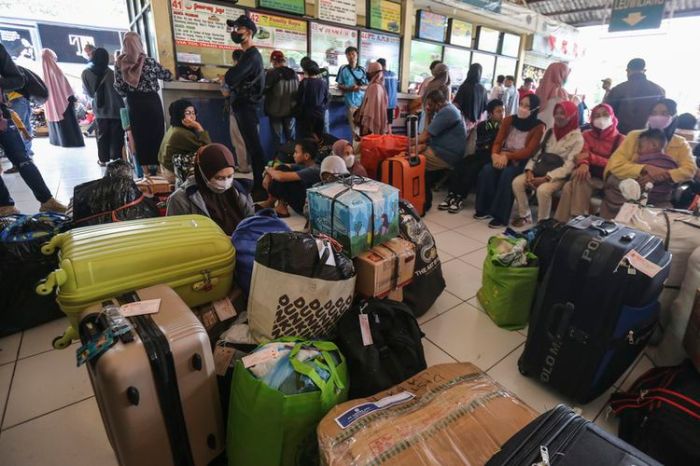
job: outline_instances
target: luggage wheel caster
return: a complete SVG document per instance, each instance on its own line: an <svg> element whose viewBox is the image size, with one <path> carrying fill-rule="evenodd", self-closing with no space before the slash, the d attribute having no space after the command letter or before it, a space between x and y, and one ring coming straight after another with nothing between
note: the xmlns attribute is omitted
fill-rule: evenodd
<svg viewBox="0 0 700 466"><path fill-rule="evenodd" d="M67 348L71 344L71 340L70 339L66 339L64 335L62 335L54 338L52 342L52 345L54 349L58 349L59 350Z"/></svg>

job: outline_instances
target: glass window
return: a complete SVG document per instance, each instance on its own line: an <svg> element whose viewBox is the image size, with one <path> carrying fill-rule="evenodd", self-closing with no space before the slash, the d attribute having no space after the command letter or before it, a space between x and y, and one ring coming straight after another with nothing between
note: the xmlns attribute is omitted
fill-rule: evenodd
<svg viewBox="0 0 700 466"><path fill-rule="evenodd" d="M510 75L515 77L516 70L517 64L517 60L515 59L499 56L496 61L496 67L495 76L501 75L506 76Z"/></svg>
<svg viewBox="0 0 700 466"><path fill-rule="evenodd" d="M481 64L483 69L482 74L481 82L483 86L487 89L491 89L493 81L495 76L494 72L496 57L492 55L485 54L477 52L472 52L472 59L471 63L477 63Z"/></svg>
<svg viewBox="0 0 700 466"><path fill-rule="evenodd" d="M347 64L347 60L345 56L345 49L350 46L358 47L358 35L356 30L316 23L310 23L311 49L311 59L318 63L321 68L328 68L330 75L336 75L340 66Z"/></svg>
<svg viewBox="0 0 700 466"><path fill-rule="evenodd" d="M513 57L518 57L520 46L520 36L512 34L504 33L502 48L501 54Z"/></svg>
<svg viewBox="0 0 700 466"><path fill-rule="evenodd" d="M452 82L452 86L458 86L462 84L466 78L470 62L471 52L467 50L450 47L445 47L443 61L449 68L450 77Z"/></svg>
<svg viewBox="0 0 700 466"><path fill-rule="evenodd" d="M478 35L477 44L477 49L483 51L497 53L500 35L499 31L480 26Z"/></svg>
<svg viewBox="0 0 700 466"><path fill-rule="evenodd" d="M441 60L443 47L439 45L416 41L414 40L411 44L409 79L409 83L421 83L427 77L431 75L430 68L430 64L435 60Z"/></svg>

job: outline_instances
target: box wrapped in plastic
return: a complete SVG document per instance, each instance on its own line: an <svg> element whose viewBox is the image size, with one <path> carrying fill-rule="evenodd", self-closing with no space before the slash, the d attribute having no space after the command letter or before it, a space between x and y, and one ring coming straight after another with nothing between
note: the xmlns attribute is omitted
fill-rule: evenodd
<svg viewBox="0 0 700 466"><path fill-rule="evenodd" d="M322 463L328 466L405 465L437 466L478 465L483 464L498 451L503 443L534 419L538 415L523 402L500 386L474 365L467 363L435 365L405 382L371 397L349 401L335 407L323 418L317 430Z"/></svg>

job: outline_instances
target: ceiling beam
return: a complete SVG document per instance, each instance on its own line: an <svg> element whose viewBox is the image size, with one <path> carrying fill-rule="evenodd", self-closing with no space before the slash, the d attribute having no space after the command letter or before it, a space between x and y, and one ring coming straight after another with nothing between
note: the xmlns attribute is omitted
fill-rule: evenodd
<svg viewBox="0 0 700 466"><path fill-rule="evenodd" d="M607 10L607 8L601 7L587 7L569 10L564 10L549 12L539 12L546 16L557 16L566 15L598 10L603 11Z"/></svg>

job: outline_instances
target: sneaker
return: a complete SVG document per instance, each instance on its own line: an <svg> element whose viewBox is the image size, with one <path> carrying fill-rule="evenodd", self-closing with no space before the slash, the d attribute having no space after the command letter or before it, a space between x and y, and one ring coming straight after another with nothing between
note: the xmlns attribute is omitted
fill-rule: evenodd
<svg viewBox="0 0 700 466"><path fill-rule="evenodd" d="M490 219L493 217L489 214L481 214L477 212L473 215L473 217L474 219L479 220L485 220Z"/></svg>
<svg viewBox="0 0 700 466"><path fill-rule="evenodd" d="M463 199L459 197L454 197L456 198L453 198L451 203L449 206L448 212L452 214L455 214L461 211L463 207L464 201Z"/></svg>
<svg viewBox="0 0 700 466"><path fill-rule="evenodd" d="M445 200L438 205L438 210L444 211L449 209L455 197L452 193L449 193Z"/></svg>
<svg viewBox="0 0 700 466"><path fill-rule="evenodd" d="M41 204L39 211L42 212L49 212L64 213L67 211L67 207L59 202L53 197Z"/></svg>
<svg viewBox="0 0 700 466"><path fill-rule="evenodd" d="M0 207L0 217L3 217L13 215L19 215L20 211L14 206L4 206Z"/></svg>
<svg viewBox="0 0 700 466"><path fill-rule="evenodd" d="M499 221L495 219L493 219L488 223L488 227L492 229L501 229L505 227L505 225Z"/></svg>
<svg viewBox="0 0 700 466"><path fill-rule="evenodd" d="M532 224L532 220L530 216L525 216L527 217L519 217L517 218L511 223L512 227L517 228L522 228L528 226Z"/></svg>

